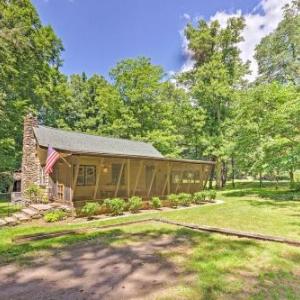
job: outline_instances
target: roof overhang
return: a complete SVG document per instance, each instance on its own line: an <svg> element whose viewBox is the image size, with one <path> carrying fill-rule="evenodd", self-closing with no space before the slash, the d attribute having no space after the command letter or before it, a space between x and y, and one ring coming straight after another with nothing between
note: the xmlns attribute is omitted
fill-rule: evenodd
<svg viewBox="0 0 300 300"><path fill-rule="evenodd" d="M98 153L88 152L72 151L61 149L54 148L59 152L79 156L93 156L106 157L117 158L121 158L125 159L126 158L133 159L161 161L180 163L202 164L209 165L215 165L214 161L197 160L187 159L180 159L164 157L157 157L134 155L113 154L109 153ZM43 149L47 149L47 147L42 146L38 145L39 147Z"/></svg>

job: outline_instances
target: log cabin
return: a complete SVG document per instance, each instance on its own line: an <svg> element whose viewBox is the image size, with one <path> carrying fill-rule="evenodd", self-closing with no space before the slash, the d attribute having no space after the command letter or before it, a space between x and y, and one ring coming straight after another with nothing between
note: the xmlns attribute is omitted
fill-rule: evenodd
<svg viewBox="0 0 300 300"><path fill-rule="evenodd" d="M39 125L36 118L31 115L27 115L24 120L23 154L22 161L22 182L21 187L22 197L26 199L26 190L30 184L34 183L43 188L50 201L57 201L76 207L81 206L87 201L94 201L109 198L118 197L126 199L134 195L147 199L156 196L163 198L172 193L193 193L204 189L214 163L209 161L166 158L149 143L124 139L92 135L47 127ZM60 159L56 162L50 175L46 174L44 170L47 156L47 150L50 146L60 153Z"/></svg>

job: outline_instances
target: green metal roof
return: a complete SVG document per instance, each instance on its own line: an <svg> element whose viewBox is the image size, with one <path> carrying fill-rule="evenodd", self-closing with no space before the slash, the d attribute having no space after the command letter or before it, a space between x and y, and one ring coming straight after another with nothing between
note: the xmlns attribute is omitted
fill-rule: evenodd
<svg viewBox="0 0 300 300"><path fill-rule="evenodd" d="M163 158L163 155L149 143L124 139L107 137L99 136L88 134L64 130L43 126L34 127L34 131L38 144L43 147L47 147L50 146L56 149L73 152L106 154L121 155L150 157L157 158Z"/></svg>

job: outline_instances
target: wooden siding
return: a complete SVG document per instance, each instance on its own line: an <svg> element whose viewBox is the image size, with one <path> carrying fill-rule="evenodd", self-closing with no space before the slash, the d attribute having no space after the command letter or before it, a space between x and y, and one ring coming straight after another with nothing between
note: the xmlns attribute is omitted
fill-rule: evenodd
<svg viewBox="0 0 300 300"><path fill-rule="evenodd" d="M49 193L53 200L57 200L57 187L60 183L64 185L64 201L68 203L85 200L98 200L115 197L127 198L134 195L140 196L144 199L148 199L154 196L158 196L165 198L168 194L185 192L192 193L202 190L207 180L213 165L209 163L185 162L178 161L142 159L137 158L100 156L76 155L66 155L64 160L57 162L55 166L55 170L50 178ZM78 167L83 166L96 166L96 173L95 184L87 186L81 186L77 185ZM45 152L39 156L45 158Z"/></svg>

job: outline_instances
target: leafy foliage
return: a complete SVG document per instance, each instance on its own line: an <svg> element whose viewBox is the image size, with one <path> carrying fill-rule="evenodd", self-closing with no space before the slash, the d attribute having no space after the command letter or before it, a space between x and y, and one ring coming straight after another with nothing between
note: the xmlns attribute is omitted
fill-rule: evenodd
<svg viewBox="0 0 300 300"><path fill-rule="evenodd" d="M284 8L284 18L279 24L276 30L262 39L260 43L256 48L256 53L255 57L258 62L259 72L259 82L269 82L276 81L285 84L289 84L300 85L300 79L300 17L299 13L300 9L299 1L293 1Z"/></svg>
<svg viewBox="0 0 300 300"><path fill-rule="evenodd" d="M36 184L35 183L31 183L25 191L25 194L28 199L32 202L44 202L44 203L48 202L48 200L45 196L45 193L43 189Z"/></svg>
<svg viewBox="0 0 300 300"><path fill-rule="evenodd" d="M153 64L149 58L141 57L120 60L110 71L110 81L97 74L88 76L84 73L66 76L59 71L62 61L63 45L50 26L44 26L30 0L18 1L0 1L0 174L8 174L21 166L23 117L29 112L35 113L43 124L56 127L96 134L126 138L150 142L165 156L199 159L209 159L215 161L215 177L209 180L210 188L214 178L217 188L224 186L230 173L232 179L248 175L278 179L283 175L289 175L291 185L295 185L294 173L300 166L300 117L299 84L300 26L299 1L293 1L283 9L283 19L275 30L265 37L256 48L259 76L254 83L247 82L248 64L242 61L238 45L243 39L242 33L245 25L242 17L229 18L223 27L218 21L201 20L196 24L188 24L185 30L189 50L195 62L192 70L177 74L170 80L161 66ZM9 182L1 178L1 190L7 190ZM32 189L32 198L36 192Z"/></svg>
<svg viewBox="0 0 300 300"><path fill-rule="evenodd" d="M192 202L192 195L187 193L182 193L178 194L178 196L179 204L183 206L190 206Z"/></svg>
<svg viewBox="0 0 300 300"><path fill-rule="evenodd" d="M137 213L139 211L142 206L142 201L141 197L135 196L134 196L130 198L128 202L128 207L129 211L133 213Z"/></svg>
<svg viewBox="0 0 300 300"><path fill-rule="evenodd" d="M89 202L87 203L82 207L81 212L82 213L87 216L90 217L96 214L100 207L100 205L96 202Z"/></svg>
<svg viewBox="0 0 300 300"><path fill-rule="evenodd" d="M44 219L45 221L50 223L51 222L55 222L63 220L66 216L66 213L64 211L60 210L54 210L56 211L49 212L44 215Z"/></svg>
<svg viewBox="0 0 300 300"><path fill-rule="evenodd" d="M217 195L217 194L215 190L211 190L207 191L207 199L211 201L215 200Z"/></svg>
<svg viewBox="0 0 300 300"><path fill-rule="evenodd" d="M177 208L177 207L179 203L178 195L174 194L171 194L167 196L167 198L169 201L171 207L176 208Z"/></svg>
<svg viewBox="0 0 300 300"><path fill-rule="evenodd" d="M104 202L104 204L109 211L110 211L113 216L120 215L122 214L125 208L125 201L122 199L118 198L114 198L112 199L106 199Z"/></svg>
<svg viewBox="0 0 300 300"><path fill-rule="evenodd" d="M193 201L197 204L198 204L206 200L206 196L207 196L205 191L200 191L202 192L198 192L194 193L193 197Z"/></svg>
<svg viewBox="0 0 300 300"><path fill-rule="evenodd" d="M157 209L161 207L161 201L159 197L152 197L151 201L150 202L150 206L155 209Z"/></svg>

